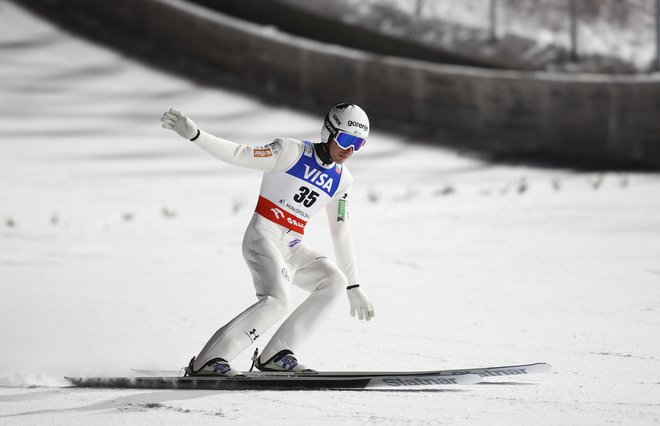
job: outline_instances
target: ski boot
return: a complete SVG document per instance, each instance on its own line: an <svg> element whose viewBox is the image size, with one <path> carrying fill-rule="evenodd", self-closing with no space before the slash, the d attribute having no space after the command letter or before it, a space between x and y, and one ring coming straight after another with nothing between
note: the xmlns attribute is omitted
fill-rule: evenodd
<svg viewBox="0 0 660 426"><path fill-rule="evenodd" d="M207 362L199 370L194 370L193 364L194 366L195 356L190 361L188 366L185 370L185 376L234 376L240 374L240 373L232 369L228 362L221 358L215 358Z"/></svg>
<svg viewBox="0 0 660 426"><path fill-rule="evenodd" d="M268 360L262 363L259 356L255 354L253 358L254 365L258 370L266 372L287 372L310 373L316 373L316 371L308 368L303 365L299 364L297 359L290 350L282 350Z"/></svg>

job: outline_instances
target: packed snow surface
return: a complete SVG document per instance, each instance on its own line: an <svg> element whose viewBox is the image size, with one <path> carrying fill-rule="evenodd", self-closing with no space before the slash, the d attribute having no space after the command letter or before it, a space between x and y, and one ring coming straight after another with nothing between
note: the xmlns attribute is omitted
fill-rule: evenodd
<svg viewBox="0 0 660 426"><path fill-rule="evenodd" d="M492 384L404 392L384 391L338 392L89 390L67 387L63 375L131 375L131 369L179 369L219 327L255 300L248 270L241 257L240 242L256 201L261 174L223 164L172 132L160 128L159 117L168 107L178 107L207 131L241 143L264 145L278 135L317 140L322 118L272 106L235 92L195 85L69 35L6 1L0 1L0 342L0 424L217 424L225 423L305 425L310 424L658 424L660 418L660 176L656 174L591 173L490 163L377 130L349 164L356 181L350 207L363 286L376 308L376 319L364 323L350 317L347 301L340 302L321 330L297 356L307 365L324 370L405 370L458 368L543 361L553 364L553 374L499 380ZM306 242L327 253L332 253L324 216L311 221ZM236 368L247 369L253 346L232 362ZM296 290L297 303L306 295Z"/></svg>

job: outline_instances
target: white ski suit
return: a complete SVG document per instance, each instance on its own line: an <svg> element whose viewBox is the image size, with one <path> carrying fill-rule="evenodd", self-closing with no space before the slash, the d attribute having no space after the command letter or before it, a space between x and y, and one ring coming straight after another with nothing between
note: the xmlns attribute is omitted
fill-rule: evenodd
<svg viewBox="0 0 660 426"><path fill-rule="evenodd" d="M334 163L325 167L318 158L312 143L289 138L278 138L269 145L258 147L237 144L200 131L199 137L193 142L215 157L227 163L263 171L264 175L255 212L245 232L242 247L243 255L252 275L258 301L217 331L210 339L196 358L193 368L198 369L215 357L230 361L254 342L263 333L290 311L292 283L309 292L309 296L285 321L262 351L261 360L268 360L284 348L295 352L317 328L335 301L345 290L347 286L359 283L355 252L348 219L347 205L352 179L347 167ZM310 248L303 241L304 230L308 220L324 206L327 213L337 265L321 254Z"/></svg>

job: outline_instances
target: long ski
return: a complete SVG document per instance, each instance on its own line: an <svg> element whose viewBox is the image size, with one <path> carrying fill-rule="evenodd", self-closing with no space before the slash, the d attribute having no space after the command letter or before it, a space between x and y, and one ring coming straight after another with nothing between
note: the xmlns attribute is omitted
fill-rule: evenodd
<svg viewBox="0 0 660 426"><path fill-rule="evenodd" d="M66 377L74 386L83 387L134 388L139 389L208 389L231 390L266 389L339 389L409 387L430 387L452 385L464 385L477 383L488 377L514 376L549 372L551 368L549 364L543 363L479 368L401 372L388 371L372 372L306 372L302 373L284 372L246 372L235 376L205 377L201 376L191 377L158 376L150 377Z"/></svg>
<svg viewBox="0 0 660 426"><path fill-rule="evenodd" d="M394 374L387 376L354 375L350 376L326 376L322 374L306 375L263 375L259 374L241 375L226 377L101 377L67 378L73 385L80 387L129 388L140 389L205 389L228 390L279 389L361 389L375 387L425 386L471 384L479 382L481 378L477 375L472 374L458 375L420 375L413 374Z"/></svg>

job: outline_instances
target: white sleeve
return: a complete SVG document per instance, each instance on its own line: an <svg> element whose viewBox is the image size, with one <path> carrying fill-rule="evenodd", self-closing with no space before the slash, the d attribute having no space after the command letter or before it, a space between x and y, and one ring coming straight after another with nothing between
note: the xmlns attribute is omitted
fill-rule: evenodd
<svg viewBox="0 0 660 426"><path fill-rule="evenodd" d="M277 138L271 143L267 145L259 147L238 144L231 141L216 137L210 134L200 130L200 136L192 142L213 156L227 163L243 167L259 170L266 172L277 172L287 170L296 160L300 154L302 147L299 147L295 140L286 138Z"/></svg>
<svg viewBox="0 0 660 426"><path fill-rule="evenodd" d="M348 202L350 195L350 182L351 178L349 176L349 182L343 191L340 189L330 203L326 206L326 210L337 264L348 279L348 285L354 285L360 283L358 272L356 255L349 221L348 208Z"/></svg>

